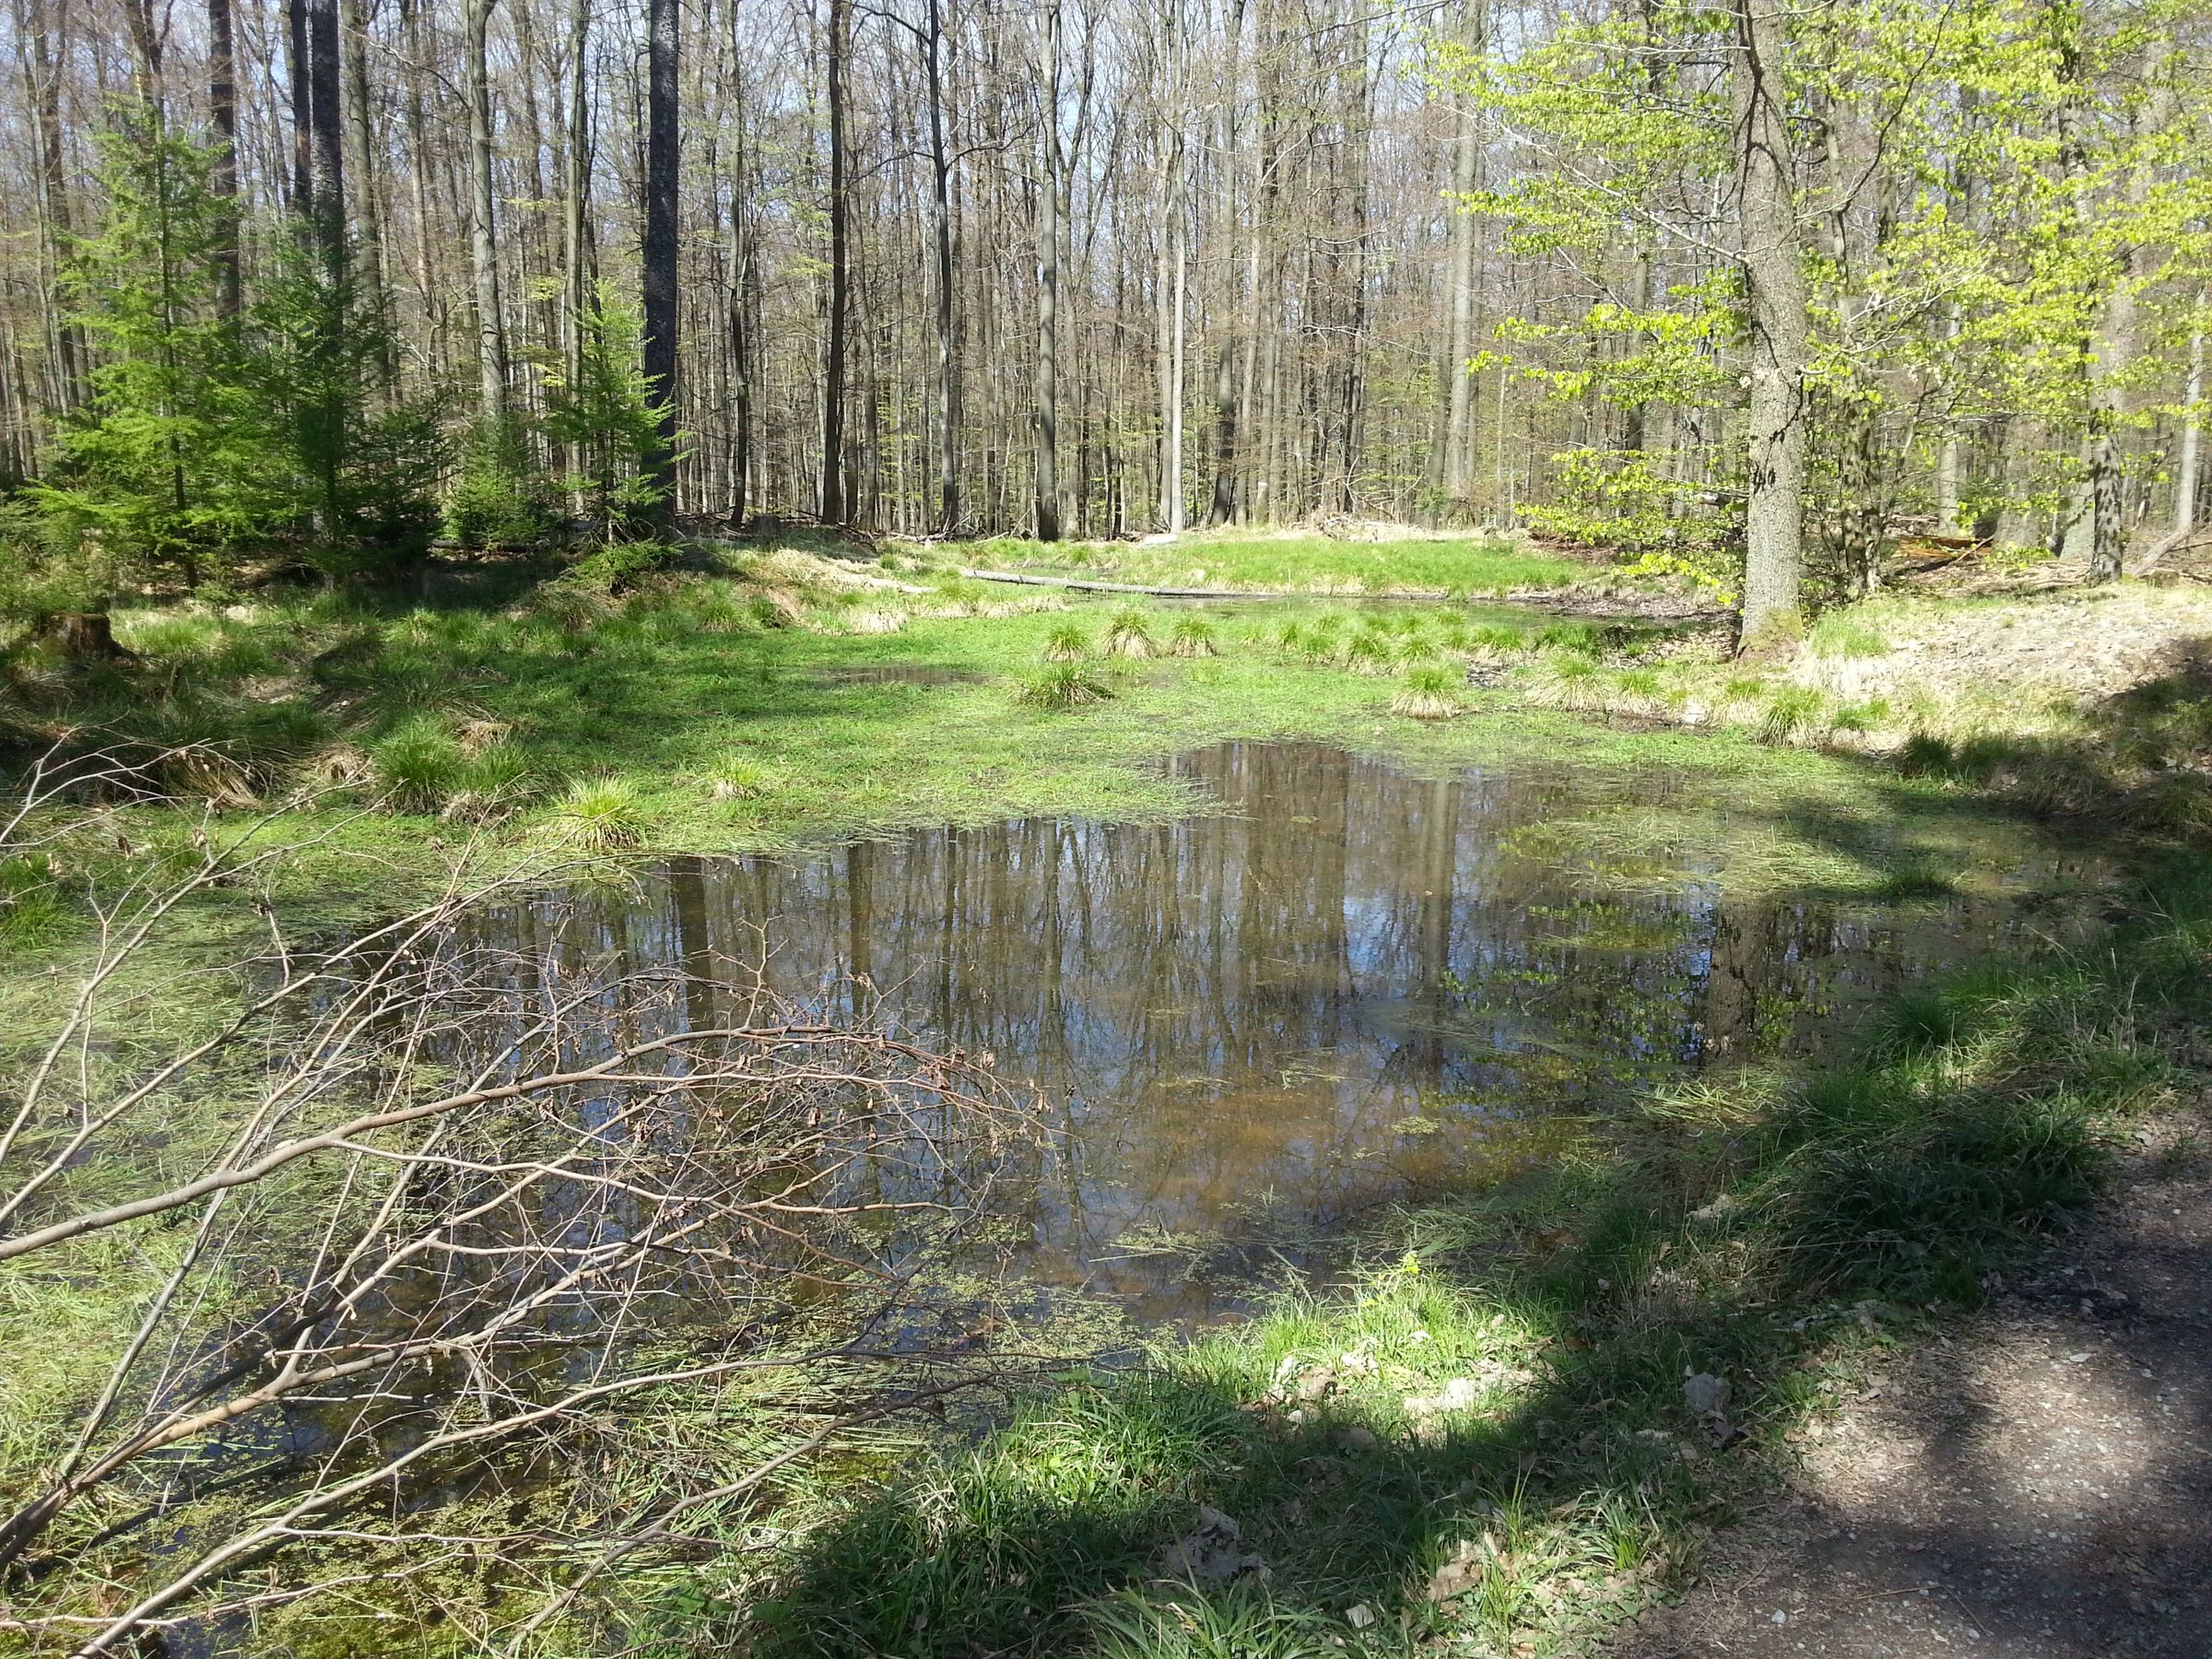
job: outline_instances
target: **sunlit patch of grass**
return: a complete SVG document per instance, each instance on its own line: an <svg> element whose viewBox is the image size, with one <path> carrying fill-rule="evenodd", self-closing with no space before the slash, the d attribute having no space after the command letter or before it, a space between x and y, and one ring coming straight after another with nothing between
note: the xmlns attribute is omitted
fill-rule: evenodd
<svg viewBox="0 0 2212 1659"><path fill-rule="evenodd" d="M577 780L555 803L545 823L547 837L554 842L596 856L634 849L642 842L649 822L636 784L615 775Z"/></svg>
<svg viewBox="0 0 2212 1659"><path fill-rule="evenodd" d="M1226 1589L1203 1590L1195 1586L1122 1591L1092 1606L1085 1621L1089 1651L1104 1659L1341 1659L1349 1630L1343 1619L1277 1602L1259 1588L1233 1585Z"/></svg>
<svg viewBox="0 0 2212 1659"><path fill-rule="evenodd" d="M1390 704L1392 713L1420 720L1448 719L1463 712L1465 706L1459 695L1460 677L1447 667L1422 667L1410 671Z"/></svg>
<svg viewBox="0 0 2212 1659"><path fill-rule="evenodd" d="M1591 576L1591 567L1482 535L1387 535L1371 539L1269 532L1219 531L1190 534L1160 544L1037 543L1001 538L973 547L971 562L998 568L1064 569L1147 585L1188 586L1312 594L1500 594L1512 589L1564 585Z"/></svg>
<svg viewBox="0 0 2212 1659"><path fill-rule="evenodd" d="M1807 638L1812 655L1824 660L1871 658L1888 654L1891 648L1888 639L1871 622L1848 611L1837 611L1820 617Z"/></svg>
<svg viewBox="0 0 2212 1659"><path fill-rule="evenodd" d="M847 633L863 636L890 634L901 631L907 624L909 615L904 609L878 605L854 607L843 619L842 626Z"/></svg>
<svg viewBox="0 0 2212 1659"><path fill-rule="evenodd" d="M1030 707L1047 710L1066 710L1095 704L1111 699L1114 694L1110 685L1080 662L1066 662L1054 665L1025 681L1017 694L1017 700Z"/></svg>

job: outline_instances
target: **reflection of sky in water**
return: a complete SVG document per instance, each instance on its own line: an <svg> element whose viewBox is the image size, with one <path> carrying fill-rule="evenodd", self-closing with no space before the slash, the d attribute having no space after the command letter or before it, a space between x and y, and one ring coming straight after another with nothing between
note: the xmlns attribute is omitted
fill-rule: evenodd
<svg viewBox="0 0 2212 1659"><path fill-rule="evenodd" d="M487 942L524 946L547 964L608 953L633 965L683 961L730 987L692 998L693 1022L728 1010L760 967L777 988L849 1012L857 982L874 985L902 1023L997 1058L1004 1071L1044 1088L1070 1137L1026 1217L1035 1273L1113 1286L1149 1312L1196 1312L1175 1270L1119 1250L1129 1236L1235 1230L1258 1208L1300 1224L1326 1224L1381 1196L1543 1155L1547 1114L1588 1112L1687 1063L1809 1042L1835 1017L2015 924L1996 902L1959 900L1888 912L1815 898L1733 899L1709 849L1667 848L1673 882L1613 888L1573 869L1555 835L1515 833L1591 810L1593 787L1567 774L1520 780L1477 772L1428 782L1315 745L1232 745L1184 758L1176 769L1223 802L1224 813L1151 827L1031 818L976 830L934 830L798 860L684 861L617 893L573 893L486 918ZM1641 798L1661 806L1669 787L1659 780Z"/></svg>

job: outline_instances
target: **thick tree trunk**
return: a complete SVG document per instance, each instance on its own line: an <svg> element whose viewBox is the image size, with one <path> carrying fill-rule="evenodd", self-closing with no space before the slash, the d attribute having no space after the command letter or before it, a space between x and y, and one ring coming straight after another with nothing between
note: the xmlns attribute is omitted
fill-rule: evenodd
<svg viewBox="0 0 2212 1659"><path fill-rule="evenodd" d="M467 107L470 206L470 265L477 317L477 413L486 441L501 443L508 418L508 356L501 280L496 237L493 139L488 60L488 25L495 0L469 0L465 9L465 95Z"/></svg>
<svg viewBox="0 0 2212 1659"><path fill-rule="evenodd" d="M313 233L326 276L335 284L346 277L347 263L347 244L342 87L343 66L337 0L308 0L306 25L309 64L309 92L312 124L310 153L312 218Z"/></svg>
<svg viewBox="0 0 2212 1659"><path fill-rule="evenodd" d="M849 0L830 0L826 49L830 157L829 209L830 263L822 399L822 446L818 492L818 515L825 524L844 524L850 516L843 488L844 403L850 285L848 171L844 76L849 39Z"/></svg>
<svg viewBox="0 0 2212 1659"><path fill-rule="evenodd" d="M939 0L929 0L926 21L925 59L931 166L935 290L933 295L935 357L935 382L937 488L937 530L947 537L957 534L960 519L959 372L956 323L955 255L950 198L951 168L946 140L942 58L944 33Z"/></svg>
<svg viewBox="0 0 2212 1659"><path fill-rule="evenodd" d="M227 209L217 253L218 314L227 321L236 321L242 304L241 273L236 211L238 193L238 115L236 65L231 0L207 0L208 52L208 100L215 151L211 181L215 193L225 199Z"/></svg>
<svg viewBox="0 0 2212 1659"><path fill-rule="evenodd" d="M1735 14L1735 51L1730 79L1737 152L1738 251L1746 276L1750 325L1746 560L1741 618L1741 643L1751 650L1799 630L1806 439L1806 372L1809 335L1808 307L1793 192L1794 160L1783 100L1783 41L1779 0L1740 0Z"/></svg>
<svg viewBox="0 0 2212 1659"><path fill-rule="evenodd" d="M1059 128L1059 41L1061 13L1058 0L1046 0L1040 24L1039 91L1041 105L1041 174L1036 190L1035 241L1037 265L1036 312L1034 515L1037 539L1049 542L1060 539L1062 510L1058 464L1059 373L1057 356L1061 168Z"/></svg>
<svg viewBox="0 0 2212 1659"><path fill-rule="evenodd" d="M652 470L660 492L657 512L665 522L672 522L677 508L676 451L678 417L678 246L679 135L678 44L680 19L677 0L649 0L647 114L644 218L641 250L642 369L659 410L659 436Z"/></svg>
<svg viewBox="0 0 2212 1659"><path fill-rule="evenodd" d="M289 187L291 213L304 223L313 216L312 100L308 18L310 0L286 0L286 14L288 80L292 120Z"/></svg>
<svg viewBox="0 0 2212 1659"><path fill-rule="evenodd" d="M388 313L382 230L373 170L376 148L373 138L365 24L359 0L340 0L339 15L345 88L345 138L352 181L353 227L359 255L355 268L369 314L377 326L377 362L383 380L389 383L397 371L384 327Z"/></svg>

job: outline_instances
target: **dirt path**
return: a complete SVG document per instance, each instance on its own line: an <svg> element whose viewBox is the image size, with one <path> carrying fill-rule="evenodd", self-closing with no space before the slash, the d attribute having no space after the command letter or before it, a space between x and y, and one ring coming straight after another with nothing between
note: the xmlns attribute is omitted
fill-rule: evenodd
<svg viewBox="0 0 2212 1659"><path fill-rule="evenodd" d="M1677 1606L1648 1617L1618 1643L1624 1659L1829 1655L1838 1659L1924 1659L1968 1653L2032 1659L2135 1655L2185 1659L2212 1655L2212 1110L2154 1126L2125 1152L2109 1201L2031 1271L2001 1287L1972 1327L1900 1361L1799 1446L1803 1465L1787 1494L1722 1537L1703 1580Z"/></svg>

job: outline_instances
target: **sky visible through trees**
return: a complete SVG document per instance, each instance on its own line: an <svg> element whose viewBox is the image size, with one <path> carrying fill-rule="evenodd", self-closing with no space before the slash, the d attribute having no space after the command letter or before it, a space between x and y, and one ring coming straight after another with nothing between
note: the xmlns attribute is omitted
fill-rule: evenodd
<svg viewBox="0 0 2212 1659"><path fill-rule="evenodd" d="M2101 573L2202 517L2198 431L2207 277L2206 18L2172 0L1895 0L1825 5L1317 6L1310 0L9 0L0 234L0 468L47 559L199 581L276 546L350 570L429 541L528 541L565 516L603 528L807 515L888 533L1094 536L1354 514L1577 535L1742 594L1747 633L1795 614L1801 571L1817 595L1865 590L1899 524L2065 552Z"/></svg>

